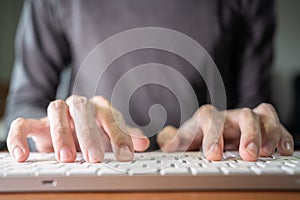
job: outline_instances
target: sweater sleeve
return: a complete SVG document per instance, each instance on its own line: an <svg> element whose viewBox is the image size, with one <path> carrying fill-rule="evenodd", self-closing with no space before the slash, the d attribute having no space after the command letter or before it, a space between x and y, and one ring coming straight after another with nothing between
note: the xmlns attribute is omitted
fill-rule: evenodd
<svg viewBox="0 0 300 200"><path fill-rule="evenodd" d="M47 107L50 101L54 100L56 96L56 91L59 83L61 71L69 64L70 58L68 43L61 29L57 15L58 10L55 6L54 1L36 0L28 0L24 2L24 6L21 18L19 24L16 36L15 59L13 74L11 80L9 94L7 100L5 119L5 129L7 132L11 122L18 117L35 118L40 118L45 116Z"/></svg>

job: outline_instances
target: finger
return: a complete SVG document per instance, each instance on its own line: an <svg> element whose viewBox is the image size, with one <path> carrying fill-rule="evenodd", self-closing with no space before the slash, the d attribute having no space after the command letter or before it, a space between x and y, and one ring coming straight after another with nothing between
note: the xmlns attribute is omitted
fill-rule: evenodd
<svg viewBox="0 0 300 200"><path fill-rule="evenodd" d="M92 106L86 97L78 96L74 95L70 97L66 101L69 106L69 111L72 118L74 122L75 129L79 144L81 150L84 158L88 162L94 163L102 161L104 156L105 148L103 143L104 137L97 125L95 119L95 112Z"/></svg>
<svg viewBox="0 0 300 200"><path fill-rule="evenodd" d="M133 153L134 149L131 137L128 132L126 124L121 113L112 107L110 103L104 98L100 96L96 96L91 99L92 104L94 104L96 109L96 119L98 123L109 137L111 141L112 148L117 160L122 161L129 161L133 159Z"/></svg>
<svg viewBox="0 0 300 200"><path fill-rule="evenodd" d="M199 119L199 129L201 129L203 133L203 152L205 156L208 160L221 160L223 155L224 143L223 138L223 134L225 119L225 115L219 111L211 105L204 105L198 110L195 116Z"/></svg>
<svg viewBox="0 0 300 200"><path fill-rule="evenodd" d="M282 134L279 141L277 148L279 153L282 155L286 156L290 156L293 155L294 149L294 141L292 136L281 124L281 128Z"/></svg>
<svg viewBox="0 0 300 200"><path fill-rule="evenodd" d="M262 145L260 151L260 155L263 156L271 156L274 152L279 142L280 138L282 134L282 128L279 119L275 110L270 104L263 103L256 107L253 111L257 114L259 115L261 129L262 139Z"/></svg>
<svg viewBox="0 0 300 200"><path fill-rule="evenodd" d="M240 109L227 112L228 120L230 120L234 123L240 128L241 134L239 149L240 156L241 156L243 160L250 161L256 161L258 157L259 153L259 148L261 145L261 134L259 117L250 109L246 108L242 109Z"/></svg>
<svg viewBox="0 0 300 200"><path fill-rule="evenodd" d="M167 126L158 134L157 138L157 142L162 151L167 152L182 151L195 150L199 150L201 146L202 140L203 135L201 129L198 129L198 121L197 117L195 117L188 120L178 129L175 128L171 126Z"/></svg>
<svg viewBox="0 0 300 200"><path fill-rule="evenodd" d="M173 127L167 126L158 134L157 141L162 150L167 152L180 151L193 150L200 149L203 138L203 150L205 155L208 160L218 160L222 159L223 143L222 131L223 127L224 120L222 120L222 116L214 107L209 105L205 105L198 109L191 119L187 120L178 130Z"/></svg>
<svg viewBox="0 0 300 200"><path fill-rule="evenodd" d="M159 132L156 139L157 139L157 142L160 148L163 152L174 152L178 150L179 149L180 141L180 140L177 134L177 129L171 126L166 126Z"/></svg>
<svg viewBox="0 0 300 200"><path fill-rule="evenodd" d="M148 137L144 135L141 129L133 127L128 127L127 125L127 129L129 133L131 136L133 144L134 150L138 152L142 152L147 150L148 149L150 145L150 141Z"/></svg>
<svg viewBox="0 0 300 200"><path fill-rule="evenodd" d="M51 102L48 107L47 111L50 127L50 132L53 145L56 156L58 161L63 162L73 162L76 158L76 150L72 133L69 121L70 121L70 117L68 111L68 106L64 101L60 100L56 100L56 101Z"/></svg>
<svg viewBox="0 0 300 200"><path fill-rule="evenodd" d="M26 119L22 118L18 118L12 122L10 128L7 140L7 146L9 151L11 155L16 161L20 162L24 162L28 158L29 154L29 149L27 141L27 137L30 135L32 136L36 136L41 132L47 132L48 128L48 124L44 122L46 121L40 120Z"/></svg>
<svg viewBox="0 0 300 200"><path fill-rule="evenodd" d="M32 133L29 133L27 137L32 139L34 141L35 147L38 152L52 152L54 151L51 139L50 131L50 127L48 117L45 117L38 120L35 120L32 122L30 123L35 123L36 125L40 124L39 127L40 128L36 127L36 131ZM40 123L33 122L35 121L37 121ZM31 121L31 119L28 119L28 121Z"/></svg>

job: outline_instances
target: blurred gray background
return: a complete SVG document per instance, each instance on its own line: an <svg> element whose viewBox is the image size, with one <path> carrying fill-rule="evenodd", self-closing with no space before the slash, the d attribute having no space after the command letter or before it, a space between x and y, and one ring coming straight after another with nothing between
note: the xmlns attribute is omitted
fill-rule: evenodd
<svg viewBox="0 0 300 200"><path fill-rule="evenodd" d="M276 58L274 64L274 97L281 120L287 125L291 126L292 122L300 124L300 120L294 117L293 115L295 111L295 99L293 86L293 82L296 75L300 73L300 11L299 13L300 4L300 0L277 0L278 26L276 40ZM1 131L1 119L3 114L5 98L10 79L10 75L12 70L14 57L14 39L20 13L22 8L23 0L0 0L0 141L3 134ZM295 132L300 132L300 129Z"/></svg>

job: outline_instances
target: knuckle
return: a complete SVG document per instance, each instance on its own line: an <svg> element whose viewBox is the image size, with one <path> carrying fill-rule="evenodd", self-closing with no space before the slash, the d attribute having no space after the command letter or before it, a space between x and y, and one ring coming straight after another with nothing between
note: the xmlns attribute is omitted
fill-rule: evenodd
<svg viewBox="0 0 300 200"><path fill-rule="evenodd" d="M93 97L92 101L97 105L105 107L110 107L111 105L109 101L104 97L102 96L97 96Z"/></svg>
<svg viewBox="0 0 300 200"><path fill-rule="evenodd" d="M105 97L101 96L96 96L97 100L103 103L109 104L109 102Z"/></svg>
<svg viewBox="0 0 300 200"><path fill-rule="evenodd" d="M62 100L57 100L50 102L47 109L49 113L49 111L61 110L65 108L66 108L66 103Z"/></svg>
<svg viewBox="0 0 300 200"><path fill-rule="evenodd" d="M244 119L258 119L258 117L254 112L252 109L248 108L242 108L240 112L240 117Z"/></svg>
<svg viewBox="0 0 300 200"><path fill-rule="evenodd" d="M91 108L91 104L90 104L88 99L85 97L83 96L74 95L70 96L67 100L67 104L68 104L70 108L70 112L72 113L74 112L72 112L75 107L76 110L89 111L90 111L92 107Z"/></svg>
<svg viewBox="0 0 300 200"><path fill-rule="evenodd" d="M51 132L52 136L57 136L55 137L59 136L64 135L68 132L70 131L68 126L53 126L55 127L51 127Z"/></svg>
<svg viewBox="0 0 300 200"><path fill-rule="evenodd" d="M263 103L258 106L258 111L260 118L261 123L264 134L269 135L279 135L279 134L281 131L281 125L277 115L274 107L270 104L266 103Z"/></svg>
<svg viewBox="0 0 300 200"><path fill-rule="evenodd" d="M175 132L178 130L174 127L169 125L165 127L164 127L162 131L160 132Z"/></svg>
<svg viewBox="0 0 300 200"><path fill-rule="evenodd" d="M161 142L162 141L168 140L169 139L175 137L177 133L178 133L176 128L172 126L168 125L169 126L166 126L159 132L157 136L157 140Z"/></svg>
<svg viewBox="0 0 300 200"><path fill-rule="evenodd" d="M259 108L262 112L267 113L275 113L275 109L271 104L265 103L261 103L259 106Z"/></svg>
<svg viewBox="0 0 300 200"><path fill-rule="evenodd" d="M18 118L14 120L11 124L11 129L15 129L18 128L16 129L23 127L24 127L25 124L27 120L23 118Z"/></svg>
<svg viewBox="0 0 300 200"><path fill-rule="evenodd" d="M88 100L87 98L83 96L73 95L71 96L67 99L67 101L68 103L74 105L78 105L87 104Z"/></svg>
<svg viewBox="0 0 300 200"><path fill-rule="evenodd" d="M205 104L207 105L203 105L196 111L195 115L199 117L203 115L209 115L213 112L216 111L215 107L209 104Z"/></svg>

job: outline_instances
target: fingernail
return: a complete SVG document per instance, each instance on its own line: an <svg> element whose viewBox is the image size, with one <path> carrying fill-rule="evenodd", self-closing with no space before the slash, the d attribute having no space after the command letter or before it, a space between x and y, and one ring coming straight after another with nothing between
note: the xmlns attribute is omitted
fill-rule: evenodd
<svg viewBox="0 0 300 200"><path fill-rule="evenodd" d="M248 144L246 148L246 151L255 158L259 157L258 156L258 148L256 144L252 142L253 143Z"/></svg>
<svg viewBox="0 0 300 200"><path fill-rule="evenodd" d="M24 154L23 150L18 146L16 146L13 151L13 155L15 160L19 160Z"/></svg>
<svg viewBox="0 0 300 200"><path fill-rule="evenodd" d="M293 150L292 149L292 144L289 142L285 142L284 145L285 149L289 151Z"/></svg>
<svg viewBox="0 0 300 200"><path fill-rule="evenodd" d="M62 162L66 162L71 160L73 156L72 157L72 153L69 147L62 147L59 152L60 152L59 157L60 155L59 160Z"/></svg>
<svg viewBox="0 0 300 200"><path fill-rule="evenodd" d="M130 149L129 146L125 145L124 146L120 146L122 147L120 148L118 153L119 155L119 160L122 161L131 161L133 158L133 154Z"/></svg>
<svg viewBox="0 0 300 200"><path fill-rule="evenodd" d="M100 149L94 146L88 149L88 162L89 162L93 163L100 162L103 160L104 155Z"/></svg>
<svg viewBox="0 0 300 200"><path fill-rule="evenodd" d="M266 154L271 155L273 154L275 149L275 145L274 142L271 141L267 143L263 146L263 150Z"/></svg>

